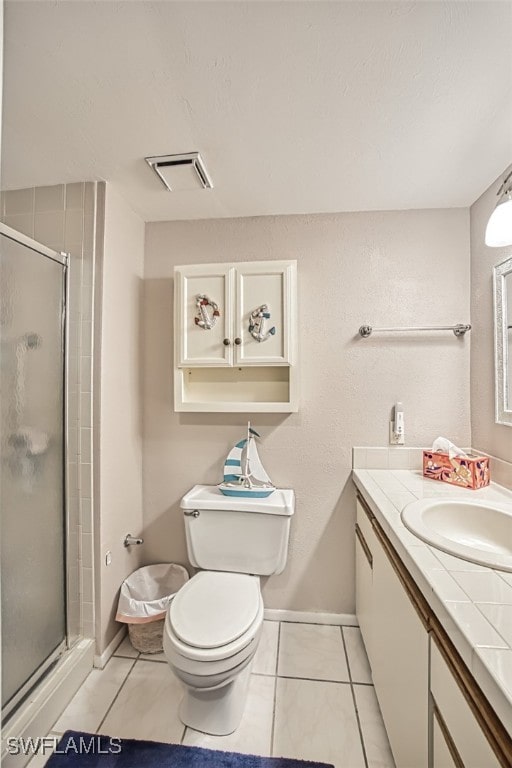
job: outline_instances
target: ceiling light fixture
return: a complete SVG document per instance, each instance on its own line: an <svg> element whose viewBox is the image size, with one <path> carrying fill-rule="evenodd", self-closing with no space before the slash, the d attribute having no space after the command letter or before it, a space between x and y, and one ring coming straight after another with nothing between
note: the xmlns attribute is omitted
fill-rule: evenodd
<svg viewBox="0 0 512 768"><path fill-rule="evenodd" d="M187 153L145 158L146 162L151 166L168 191L175 191L214 188L199 152Z"/></svg>
<svg viewBox="0 0 512 768"><path fill-rule="evenodd" d="M504 180L497 193L499 200L490 217L486 228L485 237L485 245L492 247L500 247L512 245L512 170Z"/></svg>

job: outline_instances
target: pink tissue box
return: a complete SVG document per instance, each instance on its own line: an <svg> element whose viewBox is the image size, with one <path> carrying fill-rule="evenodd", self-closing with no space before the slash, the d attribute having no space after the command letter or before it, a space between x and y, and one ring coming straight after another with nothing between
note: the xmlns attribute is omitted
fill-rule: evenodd
<svg viewBox="0 0 512 768"><path fill-rule="evenodd" d="M478 489L488 485L490 481L489 457L470 455L466 458L462 457L455 457L451 459L447 453L423 451L423 476L469 489Z"/></svg>

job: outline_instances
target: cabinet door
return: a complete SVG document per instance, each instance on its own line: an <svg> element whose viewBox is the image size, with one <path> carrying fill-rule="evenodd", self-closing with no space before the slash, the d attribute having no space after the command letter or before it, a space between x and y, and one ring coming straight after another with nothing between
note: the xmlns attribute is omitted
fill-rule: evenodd
<svg viewBox="0 0 512 768"><path fill-rule="evenodd" d="M431 694L455 748L460 757L460 762L467 768L499 768L500 763L487 739L475 718L466 700L438 648L436 642L432 640L431 647L431 661L430 682ZM445 768L436 758L434 743L434 760L433 765L437 768Z"/></svg>
<svg viewBox="0 0 512 768"><path fill-rule="evenodd" d="M432 730L432 746L433 750L432 761L432 768L459 768L460 764L456 763L451 753L438 721L434 716Z"/></svg>
<svg viewBox="0 0 512 768"><path fill-rule="evenodd" d="M362 506L358 500L357 505L356 540L356 551L355 555L356 571L356 613L366 651L371 665L372 661L372 615L373 611L372 600L373 562L374 536L370 522Z"/></svg>
<svg viewBox="0 0 512 768"><path fill-rule="evenodd" d="M234 269L228 265L196 265L177 269L175 273L176 288L175 293L176 306L175 311L177 358L177 365L182 367L205 366L230 366L233 361L233 337ZM204 311L210 320L217 306L219 314L215 316L215 325L208 330L195 321L205 319L198 304L202 295L212 303L208 305L204 304Z"/></svg>
<svg viewBox="0 0 512 768"><path fill-rule="evenodd" d="M428 768L428 634L380 543L373 548L373 617L372 672L375 688L397 768Z"/></svg>
<svg viewBox="0 0 512 768"><path fill-rule="evenodd" d="M270 261L242 264L236 268L237 295L235 321L235 364L244 365L279 365L292 364L294 360L294 346L296 338L296 263L287 261ZM256 318L252 316L260 307L262 314L271 316ZM261 341L255 337L259 332Z"/></svg>

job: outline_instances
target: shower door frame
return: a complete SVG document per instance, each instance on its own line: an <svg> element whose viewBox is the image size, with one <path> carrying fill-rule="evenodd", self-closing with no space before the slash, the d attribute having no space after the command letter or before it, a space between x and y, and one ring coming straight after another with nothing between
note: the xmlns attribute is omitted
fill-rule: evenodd
<svg viewBox="0 0 512 768"><path fill-rule="evenodd" d="M69 605L70 593L68 559L70 530L68 494L68 457L69 453L68 438L69 423L68 404L69 370L68 364L69 358L69 334L70 258L68 253L54 251L33 239L0 222L0 234L32 251L38 256L47 258L63 266L62 318L63 378L63 477L63 505L64 547L63 558L65 591L64 600L65 622L65 638L50 655L31 675L23 685L2 709L1 716L4 723L15 713L25 697L43 678L46 673L70 647L70 616ZM1 632L0 634L0 652L1 650Z"/></svg>

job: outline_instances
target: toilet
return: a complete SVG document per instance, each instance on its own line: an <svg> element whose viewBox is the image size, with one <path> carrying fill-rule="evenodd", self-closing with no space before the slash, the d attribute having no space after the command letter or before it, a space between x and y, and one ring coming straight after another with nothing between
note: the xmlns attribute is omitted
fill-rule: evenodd
<svg viewBox="0 0 512 768"><path fill-rule="evenodd" d="M166 660L186 689L179 710L181 722L195 730L214 735L227 735L237 729L243 715L252 661L256 652L263 624L264 609L259 577L281 573L286 565L291 517L294 512L294 491L277 489L267 498L225 497L216 486L197 485L184 496L181 503L184 515L187 550L191 565L200 570L181 588L172 601L166 616L163 643Z"/></svg>

